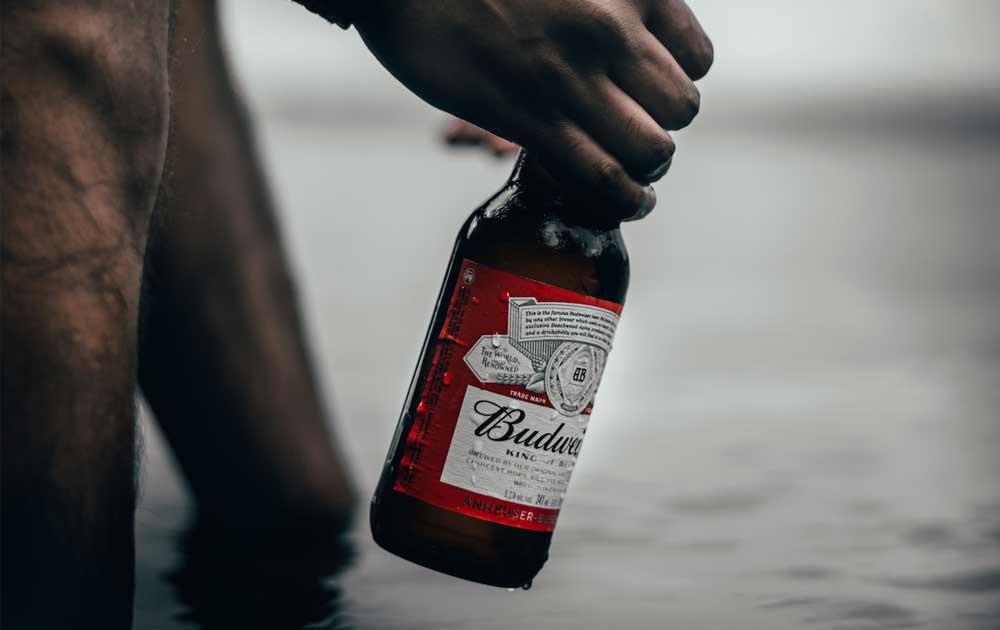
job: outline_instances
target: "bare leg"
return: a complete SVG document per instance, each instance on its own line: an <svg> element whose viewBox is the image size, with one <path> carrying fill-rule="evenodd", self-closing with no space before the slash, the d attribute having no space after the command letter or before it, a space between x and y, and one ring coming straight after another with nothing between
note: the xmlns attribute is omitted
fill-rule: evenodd
<svg viewBox="0 0 1000 630"><path fill-rule="evenodd" d="M134 472L134 397L137 316L145 235L163 163L167 123L167 4L108 1L17 2L2 2L2 169L0 175L2 254L2 569L2 627L6 629L129 628L132 608Z"/></svg>
<svg viewBox="0 0 1000 630"><path fill-rule="evenodd" d="M246 114L229 77L220 40L214 0L182 0L177 10L175 59L172 68L173 107L169 154L161 217L151 232L140 375L141 386L169 440L193 490L201 525L221 526L231 533L290 528L326 530L347 517L353 499L345 468L335 448L307 356L296 300L264 176L256 160Z"/></svg>

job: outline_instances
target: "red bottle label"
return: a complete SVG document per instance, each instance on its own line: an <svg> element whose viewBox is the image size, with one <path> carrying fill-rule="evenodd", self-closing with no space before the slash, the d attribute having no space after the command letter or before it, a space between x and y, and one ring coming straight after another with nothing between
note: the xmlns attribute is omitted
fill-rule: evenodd
<svg viewBox="0 0 1000 630"><path fill-rule="evenodd" d="M420 389L420 398L394 484L394 489L437 506L491 522L538 531L552 531L583 441L596 392L622 308L620 304L591 297L464 260L453 288L446 318L431 345L432 365Z"/></svg>

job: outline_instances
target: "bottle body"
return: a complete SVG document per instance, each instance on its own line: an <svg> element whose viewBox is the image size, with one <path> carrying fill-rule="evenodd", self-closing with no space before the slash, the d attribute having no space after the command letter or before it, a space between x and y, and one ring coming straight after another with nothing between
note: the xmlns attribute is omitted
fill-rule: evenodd
<svg viewBox="0 0 1000 630"><path fill-rule="evenodd" d="M508 185L470 216L460 230L423 348L371 508L371 527L376 542L388 551L438 571L485 584L514 588L528 584L546 561L556 518L578 454L628 284L628 258L617 225L581 227L567 223L573 208L529 172L531 165L523 155Z"/></svg>

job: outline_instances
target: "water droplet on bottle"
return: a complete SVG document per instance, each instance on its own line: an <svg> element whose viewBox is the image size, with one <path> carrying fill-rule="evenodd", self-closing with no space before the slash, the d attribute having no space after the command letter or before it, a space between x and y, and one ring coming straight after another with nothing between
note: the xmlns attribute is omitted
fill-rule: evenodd
<svg viewBox="0 0 1000 630"><path fill-rule="evenodd" d="M513 409L518 409L522 406L521 405L520 401L516 400L512 400L510 404L510 408Z"/></svg>
<svg viewBox="0 0 1000 630"><path fill-rule="evenodd" d="M481 302L480 301L476 296L472 296L471 299L472 304L477 305Z"/></svg>
<svg viewBox="0 0 1000 630"><path fill-rule="evenodd" d="M470 480L472 484L472 485L476 486L480 485L477 477L475 473L474 473L470 475Z"/></svg>
<svg viewBox="0 0 1000 630"><path fill-rule="evenodd" d="M450 371L447 371L443 374L442 379L442 383L447 386L451 384L452 382L452 375Z"/></svg>
<svg viewBox="0 0 1000 630"><path fill-rule="evenodd" d="M473 444L473 450L475 453L479 453L483 451L484 445L483 439L476 439Z"/></svg>
<svg viewBox="0 0 1000 630"><path fill-rule="evenodd" d="M501 343L501 338L499 334L497 333L493 333L492 338L492 346L496 348L500 347Z"/></svg>
<svg viewBox="0 0 1000 630"><path fill-rule="evenodd" d="M499 296L499 300L502 302L508 302L510 298L510 293L507 291L502 291Z"/></svg>
<svg viewBox="0 0 1000 630"><path fill-rule="evenodd" d="M427 406L424 400L421 400L418 404L416 411L419 415L420 414L426 413L427 409Z"/></svg>

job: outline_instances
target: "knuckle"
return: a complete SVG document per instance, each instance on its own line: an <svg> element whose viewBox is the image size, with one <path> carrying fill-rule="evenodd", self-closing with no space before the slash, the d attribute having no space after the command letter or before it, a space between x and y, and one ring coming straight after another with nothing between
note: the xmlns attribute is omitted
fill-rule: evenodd
<svg viewBox="0 0 1000 630"><path fill-rule="evenodd" d="M625 135L632 140L627 150L629 169L637 168L639 173L643 175L660 167L671 160L675 150L675 145L672 137L656 124L648 124L642 119L636 116L626 120L624 124Z"/></svg>
<svg viewBox="0 0 1000 630"><path fill-rule="evenodd" d="M529 45L526 50L530 57L532 66L540 72L547 74L556 74L560 72L562 65L559 54L555 47L551 42L545 41L538 41Z"/></svg>
<svg viewBox="0 0 1000 630"><path fill-rule="evenodd" d="M706 76L714 62L714 46L711 40L707 36L703 36L692 52L690 60L690 71L692 80L696 80Z"/></svg>
<svg viewBox="0 0 1000 630"><path fill-rule="evenodd" d="M585 149L586 142L584 137L574 133L569 123L563 122L558 122L553 125L555 131L555 135L558 140L558 146L557 151L564 151L571 155L580 153Z"/></svg>
<svg viewBox="0 0 1000 630"><path fill-rule="evenodd" d="M651 56L648 45L642 39L625 31L620 39L619 46L621 50L622 58L627 64L640 64L647 63Z"/></svg>
<svg viewBox="0 0 1000 630"><path fill-rule="evenodd" d="M671 160L675 152L675 144L669 134L655 139L650 143L649 148L650 162L653 168L657 167Z"/></svg>
<svg viewBox="0 0 1000 630"><path fill-rule="evenodd" d="M565 63L561 60L560 56L550 42L537 42L529 46L526 51L529 62L528 69L537 82L537 87L543 89L547 86L559 85L563 83L565 76Z"/></svg>
<svg viewBox="0 0 1000 630"><path fill-rule="evenodd" d="M615 196L620 195L625 186L626 175L623 168L616 162L612 160L603 160L594 167L594 171L593 178L597 186L601 191L610 196Z"/></svg>
<svg viewBox="0 0 1000 630"><path fill-rule="evenodd" d="M685 127L691 123L700 111L700 106L701 100L700 93L694 85L690 84L689 86L683 89L676 99L674 117L677 128Z"/></svg>
<svg viewBox="0 0 1000 630"><path fill-rule="evenodd" d="M645 139L648 135L647 131L644 127L643 122L638 116L631 115L626 117L622 125L623 134L627 138L641 140Z"/></svg>
<svg viewBox="0 0 1000 630"><path fill-rule="evenodd" d="M607 4L596 2L589 2L586 6L586 11L591 22L595 25L600 27L615 28L617 19L613 10Z"/></svg>
<svg viewBox="0 0 1000 630"><path fill-rule="evenodd" d="M607 3L589 2L586 9L590 23L606 40L616 42L627 42L628 25L622 14Z"/></svg>
<svg viewBox="0 0 1000 630"><path fill-rule="evenodd" d="M568 93L573 84L573 75L572 71L563 59L552 49L539 54L534 65L537 82L537 89L544 93Z"/></svg>
<svg viewBox="0 0 1000 630"><path fill-rule="evenodd" d="M701 105L701 97L700 90L692 84L685 96L684 103L686 107L686 110L692 120L699 112Z"/></svg>

